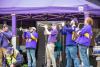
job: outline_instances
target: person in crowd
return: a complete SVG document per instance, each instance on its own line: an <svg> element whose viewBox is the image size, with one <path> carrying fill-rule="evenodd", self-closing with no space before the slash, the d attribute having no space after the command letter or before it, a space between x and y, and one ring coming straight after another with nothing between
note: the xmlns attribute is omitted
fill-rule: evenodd
<svg viewBox="0 0 100 67"><path fill-rule="evenodd" d="M54 54L56 61L56 66L59 67L60 67L60 64L62 60L61 56L62 57L61 55L63 46L62 45L60 40L58 39L60 38L57 38L57 42L55 42L55 47Z"/></svg>
<svg viewBox="0 0 100 67"><path fill-rule="evenodd" d="M27 53L28 63L28 67L36 67L36 60L35 55L37 44L38 37L38 33L36 32L36 28L34 27L30 27L28 32L28 30L25 30L24 35L25 40L26 38L26 47Z"/></svg>
<svg viewBox="0 0 100 67"><path fill-rule="evenodd" d="M66 52L65 50L66 53L67 63L66 67L71 67L72 63L72 59L74 62L74 67L79 67L80 64L79 59L77 53L78 55L77 46L77 45L75 41L75 38L72 38L76 36L73 36L73 34L74 30L75 32L76 25L78 22L75 18L73 19L72 20L69 24L68 22L64 27L64 24L62 24L63 29L62 27L61 32L63 35L66 35Z"/></svg>
<svg viewBox="0 0 100 67"><path fill-rule="evenodd" d="M52 28L49 32L48 27L49 26L45 25L45 30L44 34L47 35L48 35L48 41L46 47L46 53L47 63L47 67L50 67L52 62L52 66L55 67L56 67L56 63L54 55L55 42L57 42L57 38L58 32L55 24L52 24L51 28Z"/></svg>
<svg viewBox="0 0 100 67"><path fill-rule="evenodd" d="M12 32L8 29L8 25L6 24L4 24L2 30L0 30L0 35L2 38L2 42L1 46L2 48L6 48L10 46L11 46L10 41L12 37Z"/></svg>
<svg viewBox="0 0 100 67"><path fill-rule="evenodd" d="M5 65L5 63L2 58L3 58L3 56L6 50L9 46L11 46L10 42L12 37L12 32L8 29L8 25L7 24L3 24L2 29L0 31L0 62L1 62L0 66L3 66L4 63ZM1 65L1 64L2 64L3 65Z"/></svg>
<svg viewBox="0 0 100 67"><path fill-rule="evenodd" d="M8 47L4 55L4 60L6 63L6 65L2 67L7 67L5 66L10 67L21 67L22 62L23 64L24 58L23 60L23 55L20 54L18 50L11 47Z"/></svg>
<svg viewBox="0 0 100 67"><path fill-rule="evenodd" d="M20 27L18 33L19 38L18 36L19 40L19 45L23 45L22 41L23 42L22 34L23 35L22 27Z"/></svg>
<svg viewBox="0 0 100 67"><path fill-rule="evenodd" d="M55 42L55 43L54 56L55 56L56 62L56 66L59 67L61 66L62 58L63 44L62 46L61 39L62 39L61 36L63 35L61 35L59 27L62 25L58 24L57 25L58 34L57 38L57 42Z"/></svg>
<svg viewBox="0 0 100 67"><path fill-rule="evenodd" d="M76 43L77 42L79 46L79 50L80 58L83 63L83 67L90 67L89 58L87 54L87 49L89 48L91 41L92 36L93 34L92 30L93 20L91 17L87 17L86 19L85 17L84 26L84 27L77 32L79 33L76 33L80 36L76 39Z"/></svg>

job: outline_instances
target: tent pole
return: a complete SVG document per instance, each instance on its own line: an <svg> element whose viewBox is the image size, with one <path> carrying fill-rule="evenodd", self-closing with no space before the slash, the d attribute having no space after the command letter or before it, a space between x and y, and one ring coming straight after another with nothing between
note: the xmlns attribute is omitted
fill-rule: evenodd
<svg viewBox="0 0 100 67"><path fill-rule="evenodd" d="M16 48L16 14L11 14L12 18L12 44L15 50Z"/></svg>

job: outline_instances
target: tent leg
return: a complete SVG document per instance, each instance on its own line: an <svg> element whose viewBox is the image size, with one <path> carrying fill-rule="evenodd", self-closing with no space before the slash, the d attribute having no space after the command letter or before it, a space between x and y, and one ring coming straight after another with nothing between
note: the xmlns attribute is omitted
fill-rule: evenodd
<svg viewBox="0 0 100 67"><path fill-rule="evenodd" d="M12 44L15 49L16 49L16 15L15 14L11 14L12 18L12 37L13 35L12 40Z"/></svg>

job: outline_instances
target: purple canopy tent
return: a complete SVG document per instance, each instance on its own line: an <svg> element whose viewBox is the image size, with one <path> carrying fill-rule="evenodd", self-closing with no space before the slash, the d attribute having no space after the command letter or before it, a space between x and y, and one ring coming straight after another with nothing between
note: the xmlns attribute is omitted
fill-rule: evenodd
<svg viewBox="0 0 100 67"><path fill-rule="evenodd" d="M56 12L56 14L60 14L61 15L62 14L66 14L64 13L71 15L70 13L73 13L80 14L88 11L90 14L99 15L100 17L100 6L94 5L96 4L91 3L86 0L9 0L11 1L7 0L0 0L0 14L4 15L4 16L3 18L3 16L1 17L0 18L1 19L3 19L5 16L7 14L11 14L9 15L14 14L16 14L16 18L18 16L19 18L19 14L35 14L33 18L36 18L37 21L37 18L44 17L43 19L47 18L48 16L45 17L45 15L49 15L47 14L51 15L49 14L54 15ZM24 18L28 18L26 17L28 16L24 17ZM40 15L41 13L41 17ZM58 15L56 15L58 16L60 16ZM23 15L22 16L23 18ZM11 21L11 18L10 19Z"/></svg>
<svg viewBox="0 0 100 67"><path fill-rule="evenodd" d="M11 1L7 0L1 0L0 3L0 14L9 14L13 13L18 14L23 14L36 13L34 14L39 13L66 13L73 12L71 13L75 12L73 13L78 12L79 12L78 8L79 6L83 6L84 8L84 10L88 10L90 13L94 13L95 14L99 13L100 9L100 6L98 6L85 0L43 0L45 1L41 0L9 0ZM87 7L84 6L88 5L87 6Z"/></svg>
<svg viewBox="0 0 100 67"><path fill-rule="evenodd" d="M61 14L64 13L70 14L71 13L77 13L75 14L83 13L88 11L90 14L99 15L100 15L100 6L98 6L85 0L58 0L60 1L56 0L43 0L45 1L41 0L9 0L11 1L7 0L0 0L0 14L4 14L2 15L9 14L17 14L15 15L22 14L35 14L35 16L38 16L38 14L42 14L43 17L44 15L53 13L52 15L54 15L54 13ZM35 18L34 16L33 18ZM2 20L2 17L1 18Z"/></svg>
<svg viewBox="0 0 100 67"><path fill-rule="evenodd" d="M72 13L79 14L81 13L85 15L85 17L90 16L88 15L90 14L99 15L100 17L100 6L94 5L96 4L91 3L86 0L0 0L0 15L7 15L5 14L10 14L12 19L11 18L12 22L12 28L13 36L17 35L16 34L16 16L21 14L23 14L21 15L26 14L26 17L28 17L27 14L32 14L34 15L33 18L37 18L36 16L42 17L43 19L47 18L47 15L51 15L50 14L54 16L56 16L52 14L56 14L54 13L62 15L60 14L68 14ZM58 18L64 17L66 16L64 15L63 15ZM0 18L1 19L5 18L6 17L2 17L2 16ZM42 15L37 15L40 14ZM88 13L89 11L89 14Z"/></svg>
<svg viewBox="0 0 100 67"><path fill-rule="evenodd" d="M45 1L41 0L9 0L11 1L7 0L0 0L0 14L9 14L13 13L20 14L35 13L62 13L75 12L79 12L78 8L79 6L83 6L84 7L85 5L89 6L84 8L85 9L89 9L87 10L90 11L92 13L93 12L94 14L94 11L97 11L96 14L99 10L100 12L100 6L98 6L85 0L43 0Z"/></svg>

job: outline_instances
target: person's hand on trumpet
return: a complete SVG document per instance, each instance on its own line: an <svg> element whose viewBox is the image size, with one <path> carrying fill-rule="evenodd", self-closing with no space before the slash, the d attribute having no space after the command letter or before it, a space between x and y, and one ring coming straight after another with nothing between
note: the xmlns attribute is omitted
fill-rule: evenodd
<svg viewBox="0 0 100 67"><path fill-rule="evenodd" d="M28 29L24 29L24 32L28 32L29 30Z"/></svg>
<svg viewBox="0 0 100 67"><path fill-rule="evenodd" d="M66 24L64 22L60 25L64 26Z"/></svg>
<svg viewBox="0 0 100 67"><path fill-rule="evenodd" d="M0 33L4 32L4 31L0 29Z"/></svg>
<svg viewBox="0 0 100 67"><path fill-rule="evenodd" d="M77 34L79 36L81 31L78 31Z"/></svg>
<svg viewBox="0 0 100 67"><path fill-rule="evenodd" d="M47 29L48 27L48 25L44 25L44 28Z"/></svg>

